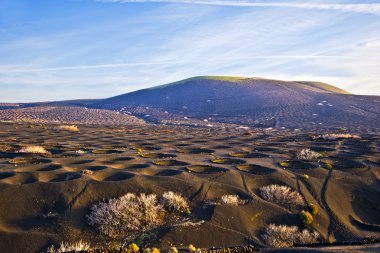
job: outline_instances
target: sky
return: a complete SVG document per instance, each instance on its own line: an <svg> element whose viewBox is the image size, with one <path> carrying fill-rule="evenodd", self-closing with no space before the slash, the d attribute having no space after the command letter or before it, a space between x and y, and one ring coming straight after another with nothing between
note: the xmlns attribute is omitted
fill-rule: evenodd
<svg viewBox="0 0 380 253"><path fill-rule="evenodd" d="M286 80L309 80L326 82L356 94L369 95L380 95L380 1L360 0L353 1L333 0L328 1L274 0L64 0L0 0L0 102L23 102L48 101L88 98L104 98L200 75L217 75L259 77Z"/></svg>

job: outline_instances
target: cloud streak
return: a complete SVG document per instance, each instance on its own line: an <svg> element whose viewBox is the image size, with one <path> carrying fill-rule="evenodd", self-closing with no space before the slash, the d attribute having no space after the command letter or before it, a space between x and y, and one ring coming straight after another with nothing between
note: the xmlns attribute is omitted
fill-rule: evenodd
<svg viewBox="0 0 380 253"><path fill-rule="evenodd" d="M15 66L0 66L0 73L32 73L51 72L70 71L93 70L100 69L123 68L127 67L152 66L156 65L177 64L182 64L187 63L187 61L169 60L161 60L163 61L133 63L113 64L86 65L76 66L69 66L49 68L31 68L28 66L17 65ZM266 56L258 56L236 57L231 57L224 60L234 61L256 59L294 59L324 59L333 58L350 59L350 57L339 56L331 55L270 55Z"/></svg>
<svg viewBox="0 0 380 253"><path fill-rule="evenodd" d="M242 7L262 7L285 8L291 8L325 10L332 10L346 12L353 12L380 15L380 4L376 3L355 4L335 3L330 4L326 3L281 3L259 2L246 1L226 0L95 0L96 2L111 3L176 3L183 4L204 5L219 6Z"/></svg>
<svg viewBox="0 0 380 253"><path fill-rule="evenodd" d="M80 4L73 14L51 2L49 8L45 7L45 14L65 18L45 23L46 16L41 23L25 22L26 28L6 26L10 32L0 36L0 101L20 102L85 98L103 98L199 75L224 75L256 77L290 80L311 80L327 82L357 94L380 94L379 74L380 17L357 12L362 3L346 5L319 4L317 9L297 3L306 0L291 0L299 7L278 3L272 8L274 0L269 3L256 3L252 0L244 1L261 7L222 7L191 4L174 4L185 2L180 0L146 0L169 4L122 4L120 0L102 4L91 0L81 1L66 1L71 4ZM328 10L350 8L356 7L355 12L333 11L318 11L324 8ZM34 20L38 20L39 12L31 12ZM88 16L83 17L83 12L89 12ZM240 2L229 0L236 5Z"/></svg>

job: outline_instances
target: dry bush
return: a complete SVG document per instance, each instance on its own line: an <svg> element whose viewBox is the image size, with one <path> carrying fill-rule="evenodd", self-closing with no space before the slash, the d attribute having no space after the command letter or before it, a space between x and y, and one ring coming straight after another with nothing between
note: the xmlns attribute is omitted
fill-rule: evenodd
<svg viewBox="0 0 380 253"><path fill-rule="evenodd" d="M90 170L86 169L83 170L78 173L81 175L90 175L94 174L94 172Z"/></svg>
<svg viewBox="0 0 380 253"><path fill-rule="evenodd" d="M73 243L61 242L61 243L58 249L53 246L50 247L47 252L50 253L56 253L75 252L80 252L87 251L91 249L90 244L81 240L80 241Z"/></svg>
<svg viewBox="0 0 380 253"><path fill-rule="evenodd" d="M342 139L359 139L360 137L361 136L350 134L345 134L339 133L337 134L326 134L315 136L314 139L321 139L329 141L337 140Z"/></svg>
<svg viewBox="0 0 380 253"><path fill-rule="evenodd" d="M287 186L272 184L274 185L265 186L260 188L259 191L260 196L265 200L284 205L286 205L301 206L305 204L305 202L302 196L297 192L291 189L291 188Z"/></svg>
<svg viewBox="0 0 380 253"><path fill-rule="evenodd" d="M5 152L3 153L9 152L13 152L14 150L15 149L11 146L6 144L2 145L0 145L0 152Z"/></svg>
<svg viewBox="0 0 380 253"><path fill-rule="evenodd" d="M169 192L165 192L162 197L162 202L163 204L167 209L185 213L189 213L190 211L189 204L187 200L183 198L180 194L172 192L173 191L167 191Z"/></svg>
<svg viewBox="0 0 380 253"><path fill-rule="evenodd" d="M319 158L323 155L319 153L307 148L308 149L303 149L299 152L297 154L297 159L304 160L311 160Z"/></svg>
<svg viewBox="0 0 380 253"><path fill-rule="evenodd" d="M270 224L267 228L265 232L262 236L266 244L271 247L282 248L291 247L295 244L299 244L304 245L309 244L316 243L320 235L316 231L312 231L305 229L300 231L298 227L294 226L278 225Z"/></svg>
<svg viewBox="0 0 380 253"><path fill-rule="evenodd" d="M238 205L242 205L246 203L247 202L243 200L237 195L223 195L221 198L221 203L225 205L232 205L236 206Z"/></svg>
<svg viewBox="0 0 380 253"><path fill-rule="evenodd" d="M38 154L42 154L46 155L51 153L44 148L45 147L37 146L24 146L26 147L22 147L18 152L19 153Z"/></svg>
<svg viewBox="0 0 380 253"><path fill-rule="evenodd" d="M75 125L61 125L56 128L59 130L68 131L75 132L79 132L79 128Z"/></svg>
<svg viewBox="0 0 380 253"><path fill-rule="evenodd" d="M154 229L164 224L165 211L162 205L158 203L156 195L152 194L151 195L141 194L137 196L131 193L129 193L119 198L112 199L107 202L102 202L92 207L91 212L87 217L88 223L98 229L102 233L108 236L113 237L124 236L122 237L132 236L139 233Z"/></svg>

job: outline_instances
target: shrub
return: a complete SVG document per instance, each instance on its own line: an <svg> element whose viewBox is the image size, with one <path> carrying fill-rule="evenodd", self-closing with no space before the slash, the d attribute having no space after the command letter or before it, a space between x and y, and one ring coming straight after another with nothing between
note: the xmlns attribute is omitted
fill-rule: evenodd
<svg viewBox="0 0 380 253"><path fill-rule="evenodd" d="M299 214L299 216L301 220L305 225L309 225L313 223L313 217L311 213L307 211L302 210Z"/></svg>
<svg viewBox="0 0 380 253"><path fill-rule="evenodd" d="M289 167L290 166L289 162L283 161L279 162L279 164L283 167Z"/></svg>
<svg viewBox="0 0 380 253"><path fill-rule="evenodd" d="M296 244L309 244L316 243L320 235L316 232L305 229L300 231L298 227L294 226L278 225L270 224L267 228L265 232L262 236L266 244L271 247L282 248L290 247Z"/></svg>
<svg viewBox="0 0 380 253"><path fill-rule="evenodd" d="M238 195L223 195L221 198L221 203L225 205L236 205L234 206L245 204L245 201L240 199Z"/></svg>
<svg viewBox="0 0 380 253"><path fill-rule="evenodd" d="M303 149L298 153L297 154L297 159L304 160L311 160L316 159L322 156L320 153L313 151L310 149Z"/></svg>
<svg viewBox="0 0 380 253"><path fill-rule="evenodd" d="M314 216L318 214L319 212L318 206L314 204L309 204L309 207L308 205L310 213Z"/></svg>
<svg viewBox="0 0 380 253"><path fill-rule="evenodd" d="M152 194L151 195L141 194L137 196L131 193L129 193L117 199L112 199L107 202L102 202L93 206L91 209L91 213L87 216L88 223L98 229L102 233L108 236L113 237L133 235L153 229L163 225L165 213L162 205L158 204L156 195Z"/></svg>
<svg viewBox="0 0 380 253"><path fill-rule="evenodd" d="M131 252L139 252L140 249L138 245L134 243L133 243L128 246L130 247L128 247Z"/></svg>
<svg viewBox="0 0 380 253"><path fill-rule="evenodd" d="M274 185L265 186L260 188L259 191L260 196L265 200L284 205L288 205L301 206L305 204L303 197L297 192L291 189L290 187L286 186L279 185L273 184Z"/></svg>
<svg viewBox="0 0 380 253"><path fill-rule="evenodd" d="M90 170L86 169L83 170L79 172L81 173L78 174L83 175L92 175L94 172Z"/></svg>
<svg viewBox="0 0 380 253"><path fill-rule="evenodd" d="M179 253L178 249L175 247L171 247L169 251L171 253Z"/></svg>
<svg viewBox="0 0 380 253"><path fill-rule="evenodd" d="M333 164L329 162L324 162L324 168L328 169L329 170L333 169Z"/></svg>
<svg viewBox="0 0 380 253"><path fill-rule="evenodd" d="M56 129L65 131L78 132L79 132L79 128L77 126L73 125L61 125L56 128Z"/></svg>
<svg viewBox="0 0 380 253"><path fill-rule="evenodd" d="M44 148L45 147L37 146L24 146L26 147L22 147L18 152L19 153L38 154L40 154L47 155L51 153Z"/></svg>
<svg viewBox="0 0 380 253"><path fill-rule="evenodd" d="M81 240L80 241L73 243L61 242L59 248L54 248L56 247L52 246L48 249L48 253L56 253L75 252L81 252L90 250L90 244Z"/></svg>
<svg viewBox="0 0 380 253"><path fill-rule="evenodd" d="M192 252L196 252L197 250L197 249L194 245L190 244L188 247L189 251Z"/></svg>
<svg viewBox="0 0 380 253"><path fill-rule="evenodd" d="M14 150L15 149L11 146L6 144L2 145L0 147L0 152L5 152L3 153L9 152L13 152Z"/></svg>
<svg viewBox="0 0 380 253"><path fill-rule="evenodd" d="M149 248L147 248L143 249L143 252L146 253L160 253L160 250L157 248L151 248L153 249Z"/></svg>
<svg viewBox="0 0 380 253"><path fill-rule="evenodd" d="M187 200L183 198L180 194L172 192L173 191L168 191L163 194L162 201L163 205L168 209L172 211L176 211L184 213L190 213L190 210L189 205Z"/></svg>

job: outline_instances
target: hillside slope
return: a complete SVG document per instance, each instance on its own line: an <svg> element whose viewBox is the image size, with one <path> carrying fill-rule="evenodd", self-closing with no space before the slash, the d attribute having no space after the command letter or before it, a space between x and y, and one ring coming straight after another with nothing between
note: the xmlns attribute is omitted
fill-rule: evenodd
<svg viewBox="0 0 380 253"><path fill-rule="evenodd" d="M169 84L142 90L106 99L92 105L97 108L117 110L148 117L153 121L164 122L184 122L195 119L220 122L244 124L269 127L276 127L309 128L318 126L333 127L377 127L380 123L380 98L375 96L356 96L338 88L327 84L316 82L292 82L255 78L223 77L196 77Z"/></svg>

